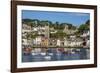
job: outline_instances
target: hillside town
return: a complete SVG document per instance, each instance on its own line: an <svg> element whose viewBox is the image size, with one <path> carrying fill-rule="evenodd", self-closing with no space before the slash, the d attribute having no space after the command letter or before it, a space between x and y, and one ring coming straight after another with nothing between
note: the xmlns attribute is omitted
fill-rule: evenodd
<svg viewBox="0 0 100 73"><path fill-rule="evenodd" d="M31 21L28 19L24 19L22 25L22 44L23 52L24 54L31 53L34 57L35 58L35 56L37 56L39 57L36 57L37 58L33 60L36 61L34 60L39 61L42 61L40 60L39 59L43 58L42 57L46 59L44 60L51 60L51 59L55 53L56 54L56 55L60 56L61 53L65 53L63 54L66 55L70 53L75 54L79 54L81 50L76 48L89 48L90 44L90 38L89 40L90 35L89 26L89 20L84 24L80 25L80 27L77 27L71 24L65 23L60 24L57 22L54 24L49 21L40 21L39 23L39 20L33 20L35 21L31 20ZM86 59L87 56L85 56L86 54L85 55L81 54L81 58L84 59ZM54 50L56 52L54 53ZM85 53L89 54L86 52L85 52ZM74 55L73 59L75 57ZM67 60L66 56L65 57ZM54 59L55 60L57 57ZM38 58L38 60L37 60L36 59ZM72 58L71 56L70 58ZM50 55L47 55L48 54Z"/></svg>
<svg viewBox="0 0 100 73"><path fill-rule="evenodd" d="M48 26L50 25L38 26L40 25L31 27L30 25L26 24L22 24L22 44L28 46L28 45L34 47L85 47L83 46L89 47L89 30L84 30L81 34L77 34L78 30L77 28L73 29L68 29L68 25L66 25L65 24L64 29L56 29L53 27ZM85 41L85 45L84 43Z"/></svg>

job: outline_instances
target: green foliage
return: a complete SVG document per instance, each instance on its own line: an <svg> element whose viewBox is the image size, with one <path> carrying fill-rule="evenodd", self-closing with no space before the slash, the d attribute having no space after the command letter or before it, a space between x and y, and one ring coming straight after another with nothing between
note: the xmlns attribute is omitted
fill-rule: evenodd
<svg viewBox="0 0 100 73"><path fill-rule="evenodd" d="M41 26L48 26L53 23L47 20L44 21L40 21L38 25Z"/></svg>
<svg viewBox="0 0 100 73"><path fill-rule="evenodd" d="M59 30L56 34L59 38L63 38L66 37L66 33L62 32L64 31Z"/></svg>
<svg viewBox="0 0 100 73"><path fill-rule="evenodd" d="M57 38L57 37L56 33L50 33L50 38Z"/></svg>
<svg viewBox="0 0 100 73"><path fill-rule="evenodd" d="M72 24L68 23L61 23L57 22L53 23L51 21L45 20L41 20L41 21L37 19L32 19L34 20L30 19L23 19L22 22L23 23L28 25L32 27L30 28L34 27L41 26L45 27L43 26L49 26L51 28L55 28L53 29L58 31L56 33L52 33L52 35L50 32L50 36L56 38L60 37L64 38L63 37L67 36L66 33L63 32L64 29L67 24L68 28L68 29L75 30L76 30L76 28L78 31L74 34L78 36L81 34L86 30L89 30L90 22L90 20L88 20L84 23L86 24L82 24L78 27L80 28L77 29L77 27ZM38 35L36 34L35 33L33 37L31 34L32 38L34 38ZM27 37L29 36L28 34ZM53 31L53 30L52 29L52 31ZM59 37L57 37L57 36L58 36Z"/></svg>
<svg viewBox="0 0 100 73"><path fill-rule="evenodd" d="M90 20L87 20L85 24L91 25L90 24Z"/></svg>
<svg viewBox="0 0 100 73"><path fill-rule="evenodd" d="M36 33L35 35L31 34L31 39L35 39L38 35Z"/></svg>
<svg viewBox="0 0 100 73"><path fill-rule="evenodd" d="M68 29L76 29L76 27L71 24L67 23L61 23L57 22L53 23L52 22L47 20L43 20L41 21L37 19L32 19L34 20L30 19L23 19L22 22L24 24L26 24L32 27L41 26L49 26L51 29L53 26L54 29L59 30L63 30L65 27L66 24L68 27Z"/></svg>
<svg viewBox="0 0 100 73"><path fill-rule="evenodd" d="M25 24L27 24L33 21L32 19L22 19L22 23Z"/></svg>
<svg viewBox="0 0 100 73"><path fill-rule="evenodd" d="M88 30L88 27L84 24L80 25L80 27L78 29L79 33L82 33L86 30Z"/></svg>
<svg viewBox="0 0 100 73"><path fill-rule="evenodd" d="M62 32L64 31L59 30L55 33L50 33L50 37L53 38L63 38L67 36L66 33Z"/></svg>
<svg viewBox="0 0 100 73"><path fill-rule="evenodd" d="M25 35L26 39L31 39L31 34L30 33L26 33L26 37Z"/></svg>

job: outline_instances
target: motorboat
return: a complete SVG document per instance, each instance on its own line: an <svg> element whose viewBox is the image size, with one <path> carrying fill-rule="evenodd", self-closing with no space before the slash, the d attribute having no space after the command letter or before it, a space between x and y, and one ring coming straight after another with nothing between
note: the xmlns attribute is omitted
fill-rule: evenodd
<svg viewBox="0 0 100 73"><path fill-rule="evenodd" d="M54 53L49 53L50 56L54 55L52 54Z"/></svg>
<svg viewBox="0 0 100 73"><path fill-rule="evenodd" d="M45 56L44 59L47 60L51 60L51 56Z"/></svg>
<svg viewBox="0 0 100 73"><path fill-rule="evenodd" d="M44 52L39 53L44 56L47 54Z"/></svg>

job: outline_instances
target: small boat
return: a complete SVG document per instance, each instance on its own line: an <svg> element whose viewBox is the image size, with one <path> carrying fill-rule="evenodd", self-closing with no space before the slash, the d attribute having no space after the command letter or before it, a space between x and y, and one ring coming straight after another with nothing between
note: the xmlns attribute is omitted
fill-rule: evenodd
<svg viewBox="0 0 100 73"><path fill-rule="evenodd" d="M32 55L38 55L34 52L32 52Z"/></svg>
<svg viewBox="0 0 100 73"><path fill-rule="evenodd" d="M47 54L44 52L39 53L44 56L45 55Z"/></svg>
<svg viewBox="0 0 100 73"><path fill-rule="evenodd" d="M34 50L32 50L31 54L32 52L32 55L38 55L39 53Z"/></svg>
<svg viewBox="0 0 100 73"><path fill-rule="evenodd" d="M75 54L75 51L72 51L71 54Z"/></svg>
<svg viewBox="0 0 100 73"><path fill-rule="evenodd" d="M44 56L45 60L51 60L51 56L45 56L45 58Z"/></svg>
<svg viewBox="0 0 100 73"><path fill-rule="evenodd" d="M54 53L49 53L50 56L54 55L52 54Z"/></svg>
<svg viewBox="0 0 100 73"><path fill-rule="evenodd" d="M76 51L80 51L80 49L76 49Z"/></svg>

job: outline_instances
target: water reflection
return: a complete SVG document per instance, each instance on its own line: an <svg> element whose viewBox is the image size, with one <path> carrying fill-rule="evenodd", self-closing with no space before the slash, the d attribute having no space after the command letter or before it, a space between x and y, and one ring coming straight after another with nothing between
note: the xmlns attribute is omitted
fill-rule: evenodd
<svg viewBox="0 0 100 73"><path fill-rule="evenodd" d="M90 57L90 53L89 49L85 48L77 48L79 49L75 48L35 48L31 50L26 50L28 51L24 50L23 49L22 58L22 62L32 62L47 61L54 61L69 60L76 60L89 59Z"/></svg>

